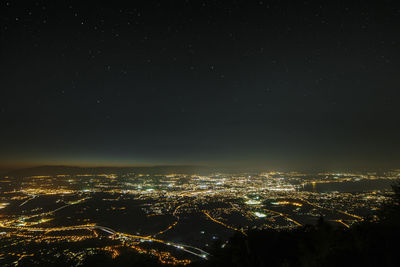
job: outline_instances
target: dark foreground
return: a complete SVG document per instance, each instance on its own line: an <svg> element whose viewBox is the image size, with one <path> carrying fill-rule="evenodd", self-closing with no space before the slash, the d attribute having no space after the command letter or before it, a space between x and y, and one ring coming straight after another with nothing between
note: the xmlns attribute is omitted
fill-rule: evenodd
<svg viewBox="0 0 400 267"><path fill-rule="evenodd" d="M383 207L379 214L379 220L374 217L369 218L349 229L338 228L326 223L322 217L316 225L299 228L295 230L281 231L273 230L251 231L245 235L238 232L225 245L217 242L213 243L212 256L208 261L199 261L191 263L190 266L308 266L399 266L400 232L400 186L394 186L394 194L392 200ZM130 251L121 251L121 254L114 258L106 251L102 254L97 254L89 257L83 262L83 266L169 266L160 262L157 258ZM18 266L31 266L33 262L40 262L40 258L30 257L20 261ZM59 257L58 266L71 266L67 261L63 261L63 257ZM50 266L43 262L42 266Z"/></svg>

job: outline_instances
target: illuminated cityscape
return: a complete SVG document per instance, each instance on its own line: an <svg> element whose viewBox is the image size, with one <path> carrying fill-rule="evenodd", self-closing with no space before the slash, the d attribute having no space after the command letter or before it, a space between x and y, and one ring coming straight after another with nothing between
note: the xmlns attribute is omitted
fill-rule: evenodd
<svg viewBox="0 0 400 267"><path fill-rule="evenodd" d="M400 0L323 1L319 0L288 1L274 0L241 1L237 0L161 0L127 1L38 0L32 1L2 0L0 8L0 267L162 267L173 266L208 267L398 267L400 246Z"/></svg>
<svg viewBox="0 0 400 267"><path fill-rule="evenodd" d="M122 172L117 168L113 168L119 173L94 173L43 175L17 177L5 176L1 178L1 195L0 239L2 250L0 261L3 266L16 266L21 263L39 264L43 261L55 263L61 255L72 265L80 266L88 256L105 253L114 259L127 249L152 257L164 264L187 265L192 262L207 261L212 247L217 241L223 248L234 233L245 235L250 229L294 229L308 225L314 225L321 216L333 226L347 228L368 218L373 220L381 206L392 195L390 185L400 180L400 170L381 173L302 173L298 172L216 173L203 174L185 173L157 173L149 167L149 172Z"/></svg>

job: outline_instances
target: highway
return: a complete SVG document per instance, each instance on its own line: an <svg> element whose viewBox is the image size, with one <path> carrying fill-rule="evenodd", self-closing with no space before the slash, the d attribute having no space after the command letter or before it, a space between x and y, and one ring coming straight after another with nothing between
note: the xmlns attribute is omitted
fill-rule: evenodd
<svg viewBox="0 0 400 267"><path fill-rule="evenodd" d="M241 233L246 236L248 235L241 229L236 228L232 226L226 224L212 217L207 211L203 210L202 212L211 220L214 222L219 224L225 227L226 228L236 231L240 232Z"/></svg>
<svg viewBox="0 0 400 267"><path fill-rule="evenodd" d="M7 226L0 224L1 228L11 229L15 229L20 231L39 232L54 232L61 231L84 230L93 230L97 229L112 235L122 240L131 239L137 240L141 242L147 241L148 242L156 242L179 249L203 259L206 259L210 254L202 249L188 245L166 241L148 236L133 235L116 231L108 227L101 226L93 224L80 225L64 227L49 228L27 227L11 226Z"/></svg>
<svg viewBox="0 0 400 267"><path fill-rule="evenodd" d="M336 209L326 208L328 207L323 207L319 205L313 203L309 201L304 199L299 199L302 201L310 205L318 208L327 210L334 211L341 213L354 218L361 221L365 220L361 217L357 215L348 213L348 212Z"/></svg>
<svg viewBox="0 0 400 267"><path fill-rule="evenodd" d="M279 215L283 217L289 221L299 226L304 226L301 223L289 217L289 215L279 212L274 211L272 210L266 209L264 208L265 211Z"/></svg>

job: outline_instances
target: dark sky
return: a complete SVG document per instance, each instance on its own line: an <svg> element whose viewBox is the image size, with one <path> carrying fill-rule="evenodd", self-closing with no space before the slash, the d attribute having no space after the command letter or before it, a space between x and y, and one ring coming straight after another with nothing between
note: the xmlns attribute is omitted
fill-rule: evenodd
<svg viewBox="0 0 400 267"><path fill-rule="evenodd" d="M310 165L347 163L378 164L400 164L399 88L400 84L400 6L397 1L178 1L110 1L106 4L89 1L0 1L0 165L15 164L161 164L202 163L211 164L263 164L270 167L306 164Z"/></svg>

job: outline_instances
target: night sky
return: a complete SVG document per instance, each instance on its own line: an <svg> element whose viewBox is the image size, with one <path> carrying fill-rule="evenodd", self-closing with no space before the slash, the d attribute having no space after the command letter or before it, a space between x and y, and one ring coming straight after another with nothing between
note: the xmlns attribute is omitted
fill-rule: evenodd
<svg viewBox="0 0 400 267"><path fill-rule="evenodd" d="M108 165L174 164L257 164L272 168L292 166L387 165L400 166L400 109L400 4L396 1L178 1L110 1L106 4L90 1L58 1L0 1L0 165L47 164Z"/></svg>

